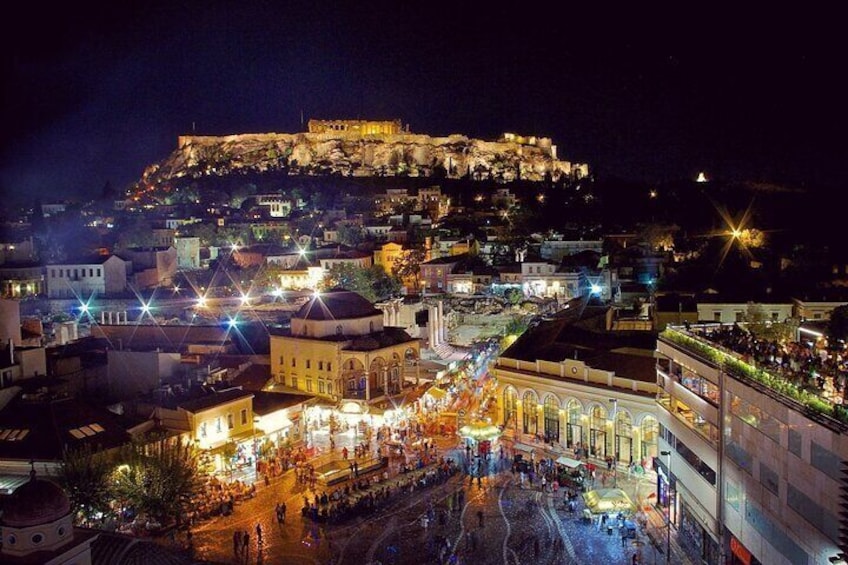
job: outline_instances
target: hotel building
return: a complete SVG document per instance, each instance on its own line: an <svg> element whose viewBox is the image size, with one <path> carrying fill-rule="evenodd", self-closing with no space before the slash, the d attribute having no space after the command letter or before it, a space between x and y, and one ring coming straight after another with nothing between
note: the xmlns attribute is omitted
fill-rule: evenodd
<svg viewBox="0 0 848 565"><path fill-rule="evenodd" d="M846 539L846 465L848 442L845 412L811 392L804 391L780 377L756 368L749 359L718 344L716 331L721 325L707 326L669 327L659 335L657 346L659 444L660 456L656 458L659 505L667 510L670 521L676 526L679 544L699 562L710 563L781 564L842 563Z"/></svg>

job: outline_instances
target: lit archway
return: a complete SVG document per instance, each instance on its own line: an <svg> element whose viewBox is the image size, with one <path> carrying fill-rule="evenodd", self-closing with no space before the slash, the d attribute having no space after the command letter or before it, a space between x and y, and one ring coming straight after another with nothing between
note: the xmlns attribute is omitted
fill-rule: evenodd
<svg viewBox="0 0 848 565"><path fill-rule="evenodd" d="M655 417L647 415L642 419L640 427L641 445L640 456L642 461L650 461L658 455L658 447L659 425Z"/></svg>
<svg viewBox="0 0 848 565"><path fill-rule="evenodd" d="M582 444L583 440L583 424L582 419L583 411L583 407L579 400L575 399L568 400L566 408L567 427L566 434L566 441L569 448L573 447L578 444Z"/></svg>
<svg viewBox="0 0 848 565"><path fill-rule="evenodd" d="M560 434L560 425L559 414L560 404L558 399L552 395L548 395L545 400L544 407L544 427L545 441L549 443L559 442Z"/></svg>
<svg viewBox="0 0 848 565"><path fill-rule="evenodd" d="M503 426L515 429L517 426L518 394L515 388L511 386L509 386L504 389L503 396L504 407L503 418Z"/></svg>
<svg viewBox="0 0 848 565"><path fill-rule="evenodd" d="M531 390L524 392L522 400L522 408L523 416L522 420L523 426L523 433L532 435L536 435L538 430L538 414L537 410L538 402L538 398L535 392Z"/></svg>
<svg viewBox="0 0 848 565"><path fill-rule="evenodd" d="M589 426L589 447L590 453L597 457L604 458L607 453L607 433L606 429L607 419L607 412L605 408L599 405L595 405L590 409Z"/></svg>
<svg viewBox="0 0 848 565"><path fill-rule="evenodd" d="M619 410L616 415L615 426L615 450L614 454L617 460L627 463L632 461L634 456L633 451L632 428L632 420L630 415L627 411Z"/></svg>

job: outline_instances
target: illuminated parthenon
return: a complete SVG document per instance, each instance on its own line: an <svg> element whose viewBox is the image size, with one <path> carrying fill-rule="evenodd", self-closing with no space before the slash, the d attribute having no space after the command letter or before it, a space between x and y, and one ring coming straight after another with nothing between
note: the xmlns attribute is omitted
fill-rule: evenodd
<svg viewBox="0 0 848 565"><path fill-rule="evenodd" d="M351 134L366 135L391 135L405 133L400 119L388 121L348 120L320 120L310 119L308 123L308 129L309 133L324 133L343 132Z"/></svg>

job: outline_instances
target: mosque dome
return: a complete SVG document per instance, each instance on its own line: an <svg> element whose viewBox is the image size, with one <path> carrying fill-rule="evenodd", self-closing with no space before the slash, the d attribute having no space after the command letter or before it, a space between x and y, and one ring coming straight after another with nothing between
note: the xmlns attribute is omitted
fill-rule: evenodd
<svg viewBox="0 0 848 565"><path fill-rule="evenodd" d="M0 522L4 527L23 528L43 524L48 524L67 516L71 511L70 500L62 488L55 483L49 480L34 477L30 480L18 487L5 502Z"/></svg>

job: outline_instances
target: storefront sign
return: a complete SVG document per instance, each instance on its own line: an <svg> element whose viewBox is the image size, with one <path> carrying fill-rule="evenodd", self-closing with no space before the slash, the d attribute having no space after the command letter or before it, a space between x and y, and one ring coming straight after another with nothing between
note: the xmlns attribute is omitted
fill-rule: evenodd
<svg viewBox="0 0 848 565"><path fill-rule="evenodd" d="M741 542L734 537L731 537L730 542L730 548L732 553L745 565L751 565L751 560L752 556L749 550L743 546Z"/></svg>

